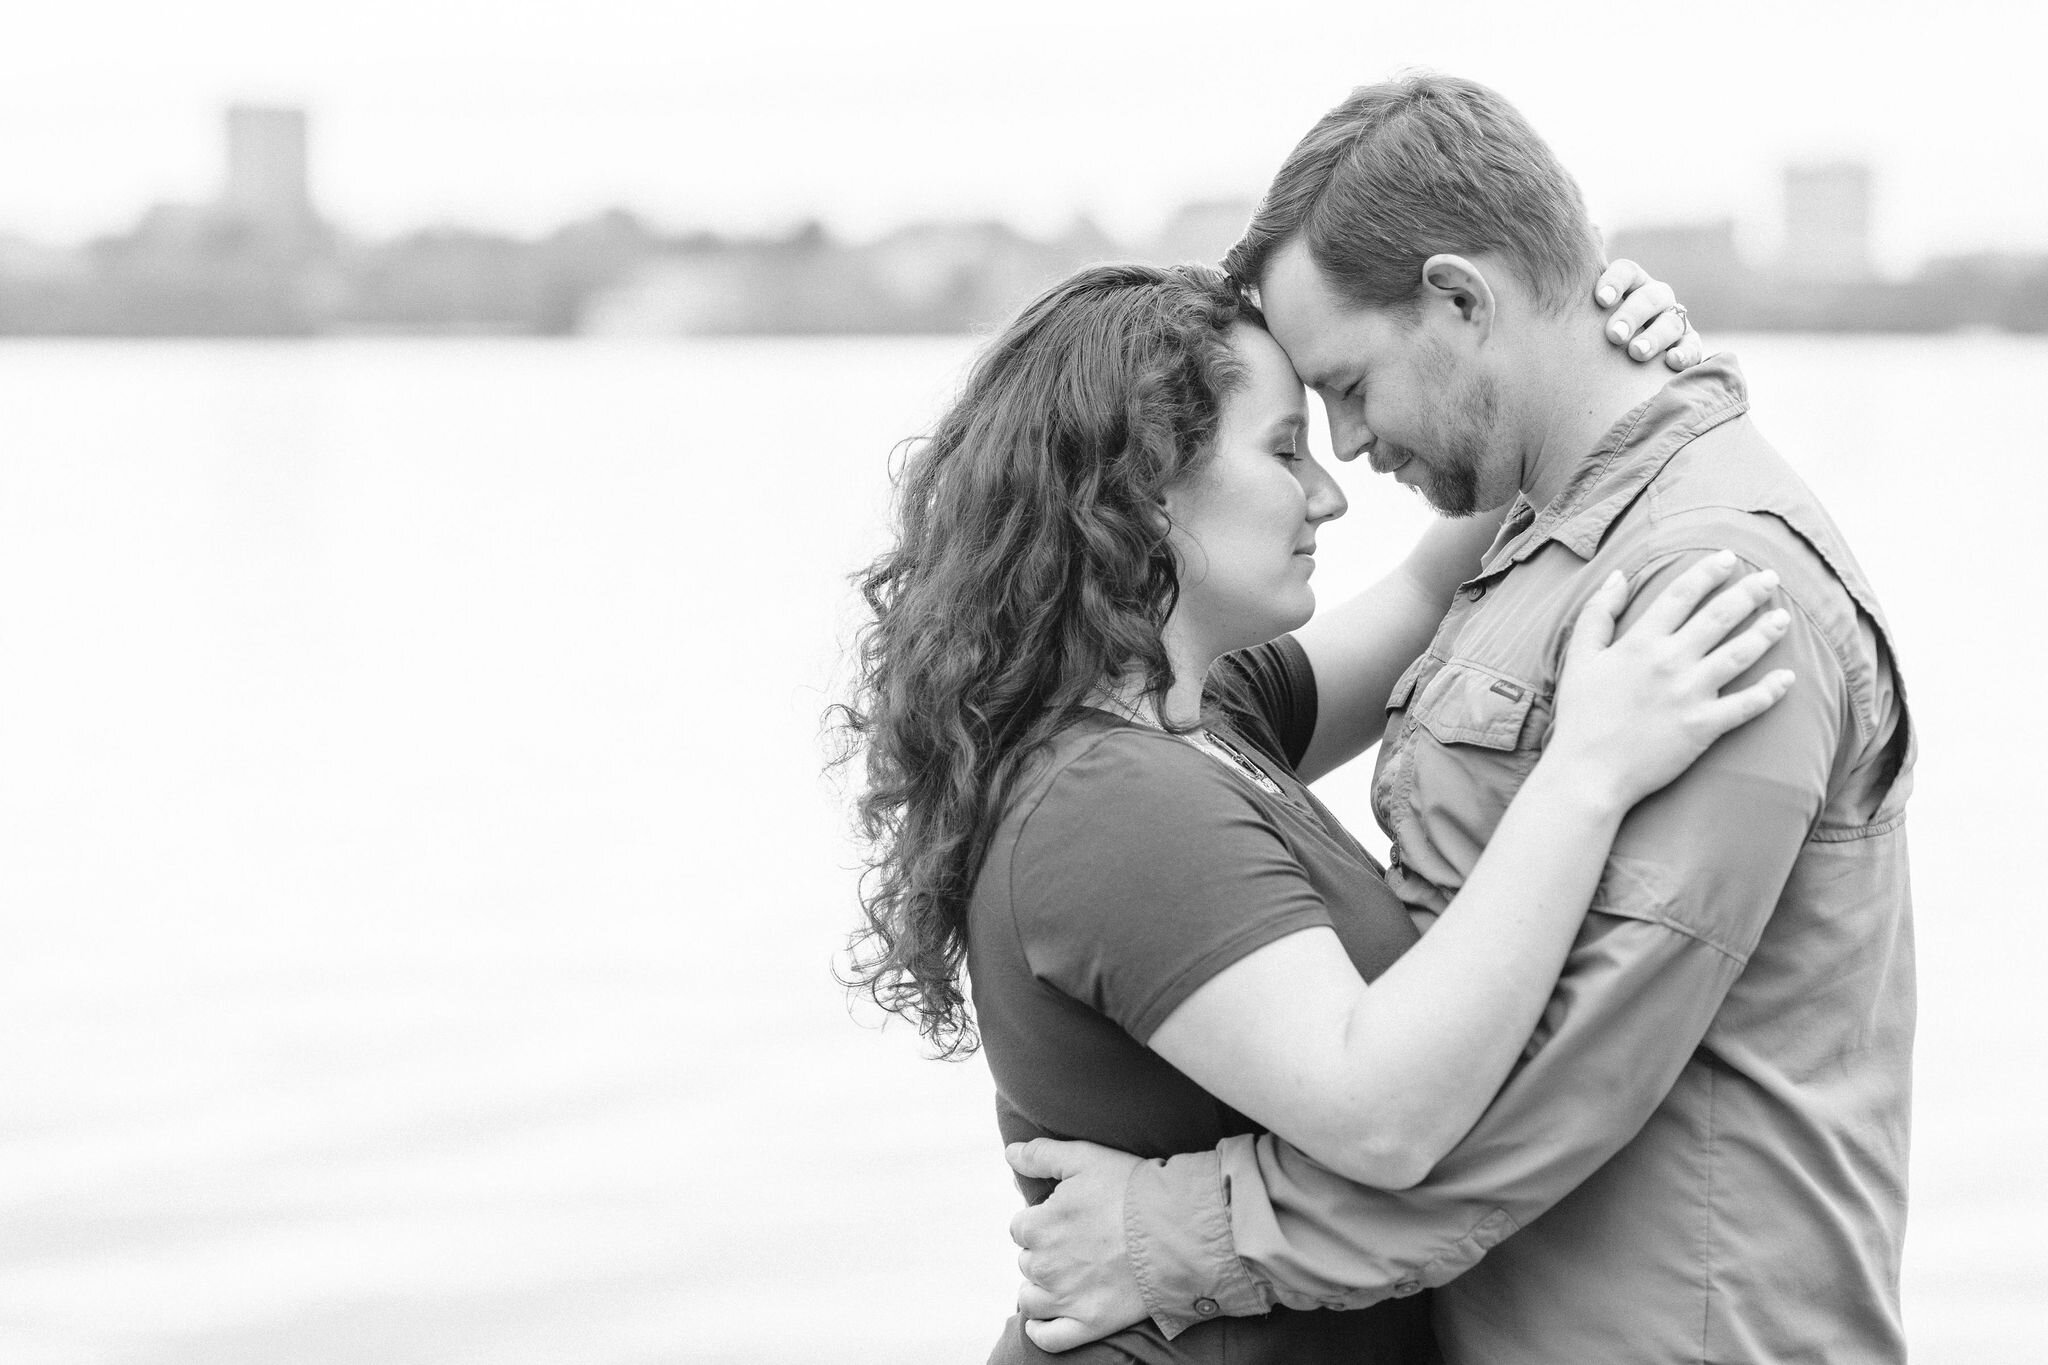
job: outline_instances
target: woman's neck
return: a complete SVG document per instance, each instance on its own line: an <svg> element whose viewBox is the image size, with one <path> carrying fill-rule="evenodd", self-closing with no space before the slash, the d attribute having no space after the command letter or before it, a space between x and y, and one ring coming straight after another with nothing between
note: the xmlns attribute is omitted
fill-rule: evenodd
<svg viewBox="0 0 2048 1365"><path fill-rule="evenodd" d="M1146 695L1143 674L1131 673L1098 689L1100 700L1093 703L1143 724L1184 729L1193 727L1200 718L1207 672L1216 659L1178 639L1170 621L1163 640L1175 680L1162 698Z"/></svg>

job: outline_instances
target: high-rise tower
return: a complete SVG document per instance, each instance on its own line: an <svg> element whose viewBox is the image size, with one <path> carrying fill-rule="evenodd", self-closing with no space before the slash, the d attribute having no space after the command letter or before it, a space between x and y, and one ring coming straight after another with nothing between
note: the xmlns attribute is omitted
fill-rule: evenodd
<svg viewBox="0 0 2048 1365"><path fill-rule="evenodd" d="M267 233L286 235L304 232L312 225L313 213L308 180L307 113L300 108L233 105L227 111L227 176L222 205L227 212Z"/></svg>

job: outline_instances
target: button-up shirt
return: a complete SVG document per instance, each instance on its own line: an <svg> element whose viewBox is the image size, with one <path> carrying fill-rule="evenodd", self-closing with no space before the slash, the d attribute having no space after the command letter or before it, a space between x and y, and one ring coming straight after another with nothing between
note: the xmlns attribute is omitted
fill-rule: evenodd
<svg viewBox="0 0 2048 1365"><path fill-rule="evenodd" d="M1904 811L1914 746L1881 610L1826 512L1751 424L1741 374L1728 356L1687 371L1618 423L1547 507L1518 506L1424 655L1396 685L1374 785L1374 810L1394 842L1393 886L1418 910L1442 911L1465 880L1548 736L1565 640L1579 609L1614 568L1630 579L1630 621L1689 563L1720 548L1779 573L1792 624L1744 682L1780 666L1796 671L1792 692L1761 718L1723 737L1680 779L1636 808L1623 823L1565 970L1517 1069L1475 1127L1421 1184L1401 1192L1355 1186L1273 1136L1232 1138L1217 1150L1139 1166L1125 1192L1128 1252L1154 1318L1171 1334L1213 1301L1227 1314L1261 1313L1274 1303L1354 1307L1433 1286L1439 1336L1454 1363L1903 1362L1897 1287L1905 1208L1913 975Z"/></svg>

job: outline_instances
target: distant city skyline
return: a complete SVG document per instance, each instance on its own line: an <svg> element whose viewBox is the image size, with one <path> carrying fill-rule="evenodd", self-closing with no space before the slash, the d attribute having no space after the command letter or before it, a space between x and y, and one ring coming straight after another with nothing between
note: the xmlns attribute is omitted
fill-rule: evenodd
<svg viewBox="0 0 2048 1365"><path fill-rule="evenodd" d="M1412 63L1476 76L1516 99L1580 178L1603 228L1732 218L1750 250L1779 222L1781 165L1848 158L1872 167L1875 265L1895 273L1932 254L2048 246L2040 166L2048 163L2048 129L2034 107L2033 34L1990 0L1867 4L1846 22L1837 6L1729 0L1711 13L1563 0L1537 8L1502 0L1446 0L1425 12L1274 0L1249 20L1241 7L1048 1L1027 11L916 0L749 11L594 0L574 8L509 0L486 11L441 0L307 0L286 10L251 0L200 0L169 10L124 2L44 8L11 24L0 75L0 230L58 244L129 228L151 202L212 200L221 178L213 131L223 99L306 106L317 123L313 193L336 225L371 237L444 222L527 234L616 205L667 228L759 233L813 218L857 239L923 220L994 217L1043 234L1084 213L1118 236L1143 231L1189 200L1255 196L1300 131L1350 86Z"/></svg>

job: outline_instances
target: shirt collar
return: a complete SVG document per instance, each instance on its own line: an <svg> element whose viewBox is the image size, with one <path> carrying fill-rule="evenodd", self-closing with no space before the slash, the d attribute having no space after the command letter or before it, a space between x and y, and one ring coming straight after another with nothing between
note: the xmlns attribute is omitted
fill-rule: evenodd
<svg viewBox="0 0 2048 1365"><path fill-rule="evenodd" d="M1553 540L1583 559L1592 559L1607 531L1678 450L1701 434L1748 410L1746 386L1733 355L1724 353L1685 370L1616 422L1573 472L1565 487L1542 510L1533 512L1524 494L1511 509L1505 527L1511 532L1507 559L1488 568L1503 568L1522 561ZM1518 524L1528 527L1524 533L1511 533Z"/></svg>

